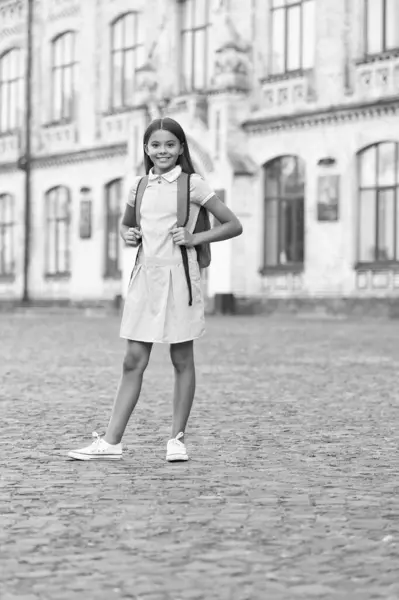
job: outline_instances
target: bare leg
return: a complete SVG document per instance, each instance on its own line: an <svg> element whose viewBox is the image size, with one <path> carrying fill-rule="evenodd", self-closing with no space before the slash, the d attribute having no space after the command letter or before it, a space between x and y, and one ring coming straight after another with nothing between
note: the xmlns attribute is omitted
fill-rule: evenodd
<svg viewBox="0 0 399 600"><path fill-rule="evenodd" d="M192 407L195 391L195 367L194 360L193 341L176 344L172 344L170 350L171 358L175 373L174 399L173 408L173 415L172 438L176 437L178 433L184 432Z"/></svg>
<svg viewBox="0 0 399 600"><path fill-rule="evenodd" d="M140 394L144 372L148 364L152 347L151 343L132 341L127 341L127 348L123 363L123 372L115 400L109 424L106 433L104 437L105 441L111 444L116 444L120 442L131 415L137 403Z"/></svg>

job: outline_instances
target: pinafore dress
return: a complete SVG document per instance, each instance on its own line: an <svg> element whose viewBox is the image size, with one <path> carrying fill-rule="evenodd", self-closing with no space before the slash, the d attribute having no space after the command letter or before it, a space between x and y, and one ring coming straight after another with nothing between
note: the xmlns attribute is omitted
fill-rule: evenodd
<svg viewBox="0 0 399 600"><path fill-rule="evenodd" d="M205 333L204 303L200 272L195 249L188 248L189 269L191 278L193 302L189 307L189 296L180 247L174 243L171 232L177 225L177 180L181 172L181 167L177 165L174 169L160 176L150 171L148 184L143 196L140 215L141 221L142 241L132 273L125 301L120 331L120 337L131 340L154 343L163 343L174 344L197 339ZM195 174L190 176L190 216L187 229L193 232L200 209L215 193L199 174ZM140 177L136 177L127 203L133 206L137 187Z"/></svg>

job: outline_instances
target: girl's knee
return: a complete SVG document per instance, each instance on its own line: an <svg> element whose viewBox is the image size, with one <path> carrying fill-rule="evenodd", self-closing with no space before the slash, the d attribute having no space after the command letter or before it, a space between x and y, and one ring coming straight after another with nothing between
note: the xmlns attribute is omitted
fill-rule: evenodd
<svg viewBox="0 0 399 600"><path fill-rule="evenodd" d="M148 349L140 345L136 345L132 343L128 347L123 362L123 373L129 373L134 371L138 372L143 373L148 365L150 353Z"/></svg>
<svg viewBox="0 0 399 600"><path fill-rule="evenodd" d="M194 366L193 345L191 341L187 343L179 344L175 344L171 345L170 352L172 363L175 369L180 372L192 367Z"/></svg>

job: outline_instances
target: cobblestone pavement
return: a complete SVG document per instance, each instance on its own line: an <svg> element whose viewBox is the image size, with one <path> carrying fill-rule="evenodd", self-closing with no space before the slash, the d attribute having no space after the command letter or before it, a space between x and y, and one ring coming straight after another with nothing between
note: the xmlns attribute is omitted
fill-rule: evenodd
<svg viewBox="0 0 399 600"><path fill-rule="evenodd" d="M67 450L90 440L92 430L105 431L125 347L118 337L118 318L98 315L90 318L75 314L43 316L36 312L25 315L0 314L0 407L1 411L0 524L0 600L194 600L389 599L399 599L399 514L398 441L399 419L399 322L362 322L236 318L209 319L207 336L197 344L198 392L186 438L191 459L187 464L167 464L164 459L170 424L173 376L166 347L155 347L141 398L124 440L128 449L122 461L109 463L75 462L66 457Z"/></svg>

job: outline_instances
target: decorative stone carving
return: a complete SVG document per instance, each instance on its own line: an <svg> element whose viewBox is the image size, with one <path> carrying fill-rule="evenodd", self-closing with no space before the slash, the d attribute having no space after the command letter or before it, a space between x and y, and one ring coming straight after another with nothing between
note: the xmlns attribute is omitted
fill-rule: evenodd
<svg viewBox="0 0 399 600"><path fill-rule="evenodd" d="M236 30L225 4L222 1L220 13L215 21L215 37L218 41L215 53L213 88L220 91L227 90L231 90L248 91L250 86L249 77L250 68L249 51L249 46L244 43Z"/></svg>
<svg viewBox="0 0 399 600"><path fill-rule="evenodd" d="M24 4L23 0L11 0L0 5L0 36L1 38L21 32L23 30L24 12Z"/></svg>
<svg viewBox="0 0 399 600"><path fill-rule="evenodd" d="M142 106L150 104L154 102L158 87L156 70L154 66L151 57L144 64L143 66L136 71L135 103L138 106Z"/></svg>
<svg viewBox="0 0 399 600"><path fill-rule="evenodd" d="M50 0L49 5L48 12L50 20L54 20L73 16L77 15L80 11L80 2L77 0Z"/></svg>

